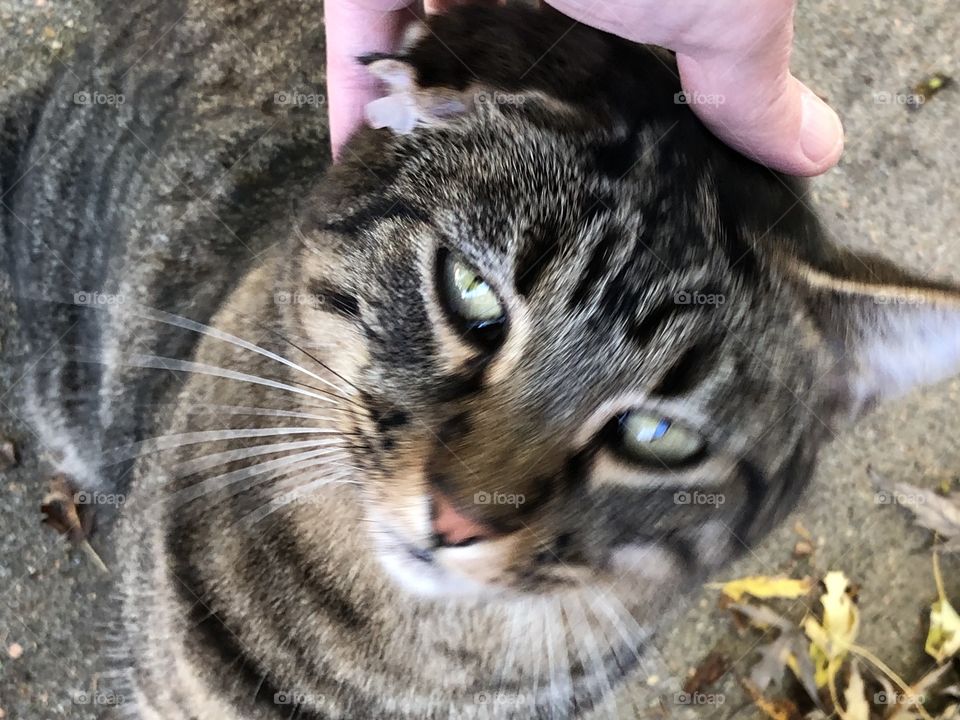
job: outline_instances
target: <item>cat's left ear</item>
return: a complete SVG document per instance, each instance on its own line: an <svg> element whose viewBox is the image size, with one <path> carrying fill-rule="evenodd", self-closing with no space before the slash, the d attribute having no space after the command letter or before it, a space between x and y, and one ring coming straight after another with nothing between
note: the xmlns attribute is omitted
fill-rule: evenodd
<svg viewBox="0 0 960 720"><path fill-rule="evenodd" d="M814 317L828 339L843 356L853 413L858 413L879 401L900 395L915 387L940 381L960 372L960 287L911 276L884 259L845 253L830 262L828 271L793 260L788 261L784 269L805 294Z"/></svg>

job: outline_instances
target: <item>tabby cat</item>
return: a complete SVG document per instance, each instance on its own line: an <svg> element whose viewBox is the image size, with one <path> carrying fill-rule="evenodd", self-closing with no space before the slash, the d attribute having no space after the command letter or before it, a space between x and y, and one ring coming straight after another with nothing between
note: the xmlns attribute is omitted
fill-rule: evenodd
<svg viewBox="0 0 960 720"><path fill-rule="evenodd" d="M882 399L952 374L960 359L960 293L950 285L914 279L884 261L829 246L797 183L737 155L711 136L681 100L673 56L577 25L550 11L468 5L413 29L396 55L365 58L390 95L369 108L374 125L355 134L338 165L330 168L324 101L322 7L314 2L133 0L107 4L100 22L52 86L7 108L0 169L4 198L2 242L16 281L29 355L22 403L58 467L91 496L126 495L115 532L118 631L103 653L117 660L126 700L119 714L142 719L363 718L559 718L620 715L616 692L645 660L658 619L680 594L755 542L792 508L833 430Z"/></svg>

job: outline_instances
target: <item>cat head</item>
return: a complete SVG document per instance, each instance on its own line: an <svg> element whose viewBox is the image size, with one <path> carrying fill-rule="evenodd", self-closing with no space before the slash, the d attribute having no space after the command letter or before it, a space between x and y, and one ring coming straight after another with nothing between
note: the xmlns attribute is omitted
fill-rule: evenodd
<svg viewBox="0 0 960 720"><path fill-rule="evenodd" d="M316 307L290 306L294 330L325 348L320 359L360 393L349 421L372 537L385 568L409 587L433 593L509 589L540 592L563 586L699 577L748 547L790 509L812 472L818 449L840 423L880 399L953 373L960 357L960 295L948 286L912 279L882 261L854 256L829 246L797 182L747 161L710 136L684 101L671 55L576 26L549 12L468 7L431 21L396 56L376 58L370 67L389 82L393 94L372 108L371 118L391 127L357 133L303 216L288 272L299 289L323 299Z"/></svg>

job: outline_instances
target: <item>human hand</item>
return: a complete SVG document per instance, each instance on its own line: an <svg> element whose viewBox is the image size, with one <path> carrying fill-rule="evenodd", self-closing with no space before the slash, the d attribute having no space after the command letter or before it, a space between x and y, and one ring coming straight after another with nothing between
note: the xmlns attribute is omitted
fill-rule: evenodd
<svg viewBox="0 0 960 720"><path fill-rule="evenodd" d="M792 45L794 0L661 0L547 0L552 6L576 20L635 41L656 44L676 51L681 82L695 113L720 139L767 166L797 175L818 175L836 164L843 149L843 130L836 113L790 73L788 65ZM417 19L410 0L328 0L326 5L328 94L332 145L336 156L351 133L363 122L364 107L379 95L377 80L355 61L360 54L392 51L407 24ZM456 0L434 0L425 4L427 13L457 5Z"/></svg>

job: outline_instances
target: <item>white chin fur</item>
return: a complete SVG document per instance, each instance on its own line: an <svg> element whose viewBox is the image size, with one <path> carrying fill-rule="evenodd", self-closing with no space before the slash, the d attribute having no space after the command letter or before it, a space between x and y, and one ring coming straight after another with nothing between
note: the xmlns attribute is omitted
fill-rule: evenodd
<svg viewBox="0 0 960 720"><path fill-rule="evenodd" d="M411 557L405 549L393 542L385 534L377 533L375 540L378 559L390 577L404 589L413 594L425 597L475 596L484 593L485 587L468 579L455 576L434 563L427 563Z"/></svg>

